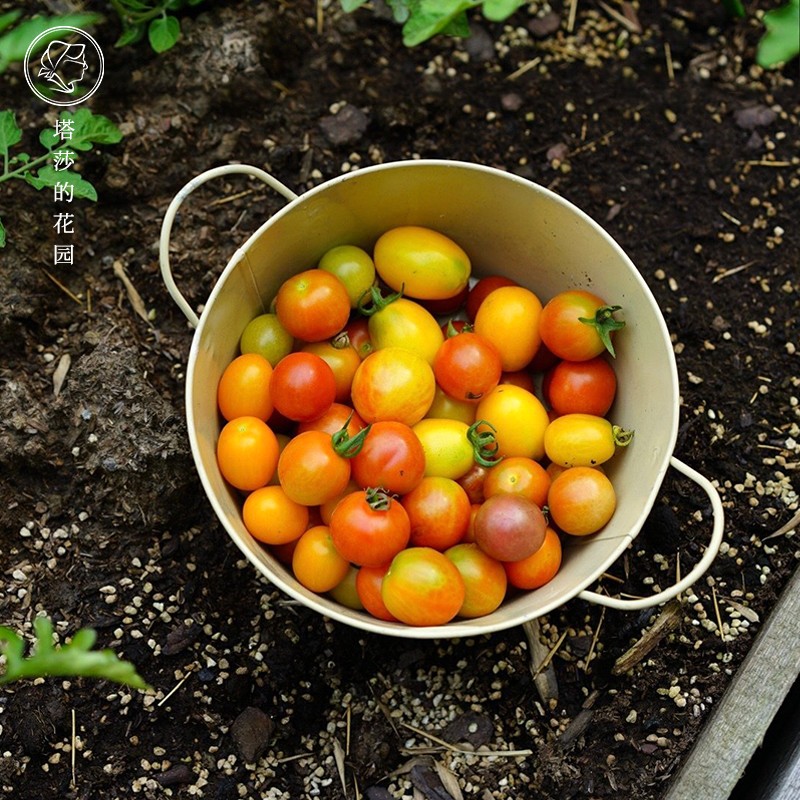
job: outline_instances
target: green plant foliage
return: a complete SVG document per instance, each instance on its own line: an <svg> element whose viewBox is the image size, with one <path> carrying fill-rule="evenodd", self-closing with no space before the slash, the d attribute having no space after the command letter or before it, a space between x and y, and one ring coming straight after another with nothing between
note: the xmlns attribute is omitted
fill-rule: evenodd
<svg viewBox="0 0 800 800"><path fill-rule="evenodd" d="M53 645L53 628L51 620L45 617L37 617L34 622L36 641L33 653L25 658L25 641L15 632L8 627L0 626L0 645L6 660L4 672L0 676L0 685L21 679L43 677L88 677L108 680L136 688L147 689L148 685L137 672L134 665L121 659L110 649L92 650L96 640L94 629L84 628L76 632L71 641L59 647Z"/></svg>
<svg viewBox="0 0 800 800"><path fill-rule="evenodd" d="M115 44L119 47L136 43L146 35L152 49L159 54L172 48L180 38L181 30L179 19L171 13L187 6L197 6L204 0L110 0L111 7L117 12L123 26L123 31Z"/></svg>
<svg viewBox="0 0 800 800"><path fill-rule="evenodd" d="M0 75L4 72L10 64L22 62L31 43L35 38L50 28L58 26L68 26L82 28L96 24L103 19L102 15L94 13L76 13L53 17L36 16L17 23L22 14L18 9L0 15ZM51 35L42 37L33 53L41 52L52 41L58 38L59 34L55 33Z"/></svg>
<svg viewBox="0 0 800 800"><path fill-rule="evenodd" d="M391 8L395 22L402 25L403 41L406 46L413 47L439 34L461 37L467 37L470 33L467 11L479 9L485 18L491 21L501 21L506 19L518 9L525 4L525 0L387 0L387 5ZM365 4L366 0L341 0L342 9L349 14Z"/></svg>
<svg viewBox="0 0 800 800"><path fill-rule="evenodd" d="M73 197L97 201L97 193L92 184L75 171L70 169L56 170L51 160L58 149L88 152L96 145L114 144L121 140L122 134L114 123L106 117L94 114L87 108L82 108L74 112L64 111L59 116L60 124L69 129L70 138L63 142L54 127L42 130L39 139L46 152L34 158L25 152L11 154L12 149L22 140L22 133L11 110L0 111L0 155L3 167L0 177L0 183L15 178L24 181L38 190L61 183L72 187ZM6 244L6 231L0 220L0 248Z"/></svg>
<svg viewBox="0 0 800 800"><path fill-rule="evenodd" d="M766 30L760 41L758 46L756 59L759 65L766 68L772 68L787 62L800 55L800 0L790 0L786 4L765 14L763 20Z"/></svg>

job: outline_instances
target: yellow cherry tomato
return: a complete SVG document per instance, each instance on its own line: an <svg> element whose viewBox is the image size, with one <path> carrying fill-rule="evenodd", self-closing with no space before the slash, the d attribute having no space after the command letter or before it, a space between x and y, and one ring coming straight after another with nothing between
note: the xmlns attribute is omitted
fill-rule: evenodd
<svg viewBox="0 0 800 800"><path fill-rule="evenodd" d="M445 392L437 385L433 402L426 416L432 418L460 420L470 426L475 420L475 403L458 400L452 397Z"/></svg>
<svg viewBox="0 0 800 800"><path fill-rule="evenodd" d="M539 319L542 309L541 301L533 292L522 286L503 286L489 293L478 308L474 324L474 330L492 342L500 353L503 370L509 372L521 370L530 362L540 346Z"/></svg>
<svg viewBox="0 0 800 800"><path fill-rule="evenodd" d="M564 467L592 467L605 463L613 456L618 446L625 446L630 443L633 435L632 431L625 431L602 417L580 413L573 413L557 417L547 427L544 437L545 452L552 462Z"/></svg>
<svg viewBox="0 0 800 800"><path fill-rule="evenodd" d="M524 456L538 461L545 455L544 435L550 419L542 403L531 392L512 384L501 384L479 402L476 412L476 420L483 420L494 428L497 445L497 456Z"/></svg>
<svg viewBox="0 0 800 800"><path fill-rule="evenodd" d="M412 427L425 452L425 477L445 477L455 480L466 474L475 462L473 446L469 439L469 425L456 419L425 418Z"/></svg>
<svg viewBox="0 0 800 800"><path fill-rule="evenodd" d="M373 307L377 309L373 311L369 317L368 329L373 348L379 350L389 347L404 348L422 357L428 364L432 364L436 354L444 339L444 335L439 324L433 315L418 303L403 297L382 299L376 291L373 295Z"/></svg>
<svg viewBox="0 0 800 800"><path fill-rule="evenodd" d="M454 297L466 287L471 271L470 259L464 250L450 238L434 230L417 226L402 226L387 231L376 242L373 253L376 270L385 283L396 291L402 291L406 296L426 300L439 300Z"/></svg>

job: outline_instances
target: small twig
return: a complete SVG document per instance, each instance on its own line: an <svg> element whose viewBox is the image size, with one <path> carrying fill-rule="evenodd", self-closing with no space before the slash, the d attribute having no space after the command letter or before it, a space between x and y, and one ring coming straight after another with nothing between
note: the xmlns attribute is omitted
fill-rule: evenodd
<svg viewBox="0 0 800 800"><path fill-rule="evenodd" d="M731 222L738 227L741 227L742 223L736 218L724 210L720 210L720 214L726 219Z"/></svg>
<svg viewBox="0 0 800 800"><path fill-rule="evenodd" d="M425 738L452 752L471 755L484 756L516 757L523 756L532 755L533 751L528 749L520 750L494 750L487 748L470 749L466 748L462 748L451 744L442 739L404 722L400 722L402 726L416 734Z"/></svg>
<svg viewBox="0 0 800 800"><path fill-rule="evenodd" d="M55 277L45 269L43 269L44 274L62 291L75 302L79 305L83 306L83 301Z"/></svg>
<svg viewBox="0 0 800 800"><path fill-rule="evenodd" d="M789 521L776 531L761 540L764 541L784 535L795 528L800 524L800 511L798 511Z"/></svg>
<svg viewBox="0 0 800 800"><path fill-rule="evenodd" d="M76 777L76 752L77 748L76 719L76 712L73 707L71 710L71 787L73 790L77 788Z"/></svg>
<svg viewBox="0 0 800 800"><path fill-rule="evenodd" d="M345 768L345 756L344 751L337 737L333 739L333 753L338 775L341 783L343 796L347 797L347 786Z"/></svg>
<svg viewBox="0 0 800 800"><path fill-rule="evenodd" d="M716 283L728 277L746 269L756 263L755 261L751 261L733 268L728 269L716 275L712 279L712 283Z"/></svg>
<svg viewBox="0 0 800 800"><path fill-rule="evenodd" d="M534 678L549 665L556 653L567 636L568 630L565 630L550 650L545 658L535 671Z"/></svg>
<svg viewBox="0 0 800 800"><path fill-rule="evenodd" d="M190 672L185 675L167 695L158 702L157 706L160 707L166 703L169 699L188 679L192 673Z"/></svg>
<svg viewBox="0 0 800 800"><path fill-rule="evenodd" d="M519 68L507 76L506 80L515 80L535 67L541 62L541 57L536 57L521 65Z"/></svg>
<svg viewBox="0 0 800 800"><path fill-rule="evenodd" d="M208 204L207 208L213 207L229 203L254 193L254 189L247 189L235 194L216 199Z"/></svg>
<svg viewBox="0 0 800 800"><path fill-rule="evenodd" d="M600 630L604 621L605 611L605 607L601 607L601 614L596 628L594 632L589 651L586 657L584 665L584 673L588 673L590 664L599 636Z"/></svg>
<svg viewBox="0 0 800 800"><path fill-rule="evenodd" d="M724 642L725 640L723 625L720 612L716 592L713 583L711 587L712 593L712 599L716 616L720 639Z"/></svg>
<svg viewBox="0 0 800 800"><path fill-rule="evenodd" d="M118 277L125 287L128 298L136 314L142 318L146 323L150 324L150 320L146 309L141 297L126 273L124 267L120 261L115 261L113 265L114 274Z"/></svg>
<svg viewBox="0 0 800 800"><path fill-rule="evenodd" d="M745 165L750 166L775 167L788 167L793 166L793 162L789 161L773 161L763 159L759 160L744 161Z"/></svg>
<svg viewBox="0 0 800 800"><path fill-rule="evenodd" d="M571 0L568 21L567 29L569 33L573 32L575 24L577 12L578 0Z"/></svg>
<svg viewBox="0 0 800 800"><path fill-rule="evenodd" d="M631 648L618 658L612 669L612 675L622 675L631 669L653 650L661 640L679 625L682 615L682 608L678 600L672 600L661 612L653 624Z"/></svg>
<svg viewBox="0 0 800 800"><path fill-rule="evenodd" d="M548 654L548 649L540 637L540 624L538 618L523 623L523 630L528 641L529 655L529 664L532 677L539 696L544 703L549 705L553 701L558 701L558 685L554 668L550 665L546 668L537 670L539 664L543 663Z"/></svg>
<svg viewBox="0 0 800 800"><path fill-rule="evenodd" d="M664 51L668 78L670 82L674 82L675 77L674 70L673 60L672 59L670 46L668 42L664 42Z"/></svg>
<svg viewBox="0 0 800 800"><path fill-rule="evenodd" d="M617 11L600 0L598 3L603 10L630 32L635 33L641 33L641 27L623 14Z"/></svg>

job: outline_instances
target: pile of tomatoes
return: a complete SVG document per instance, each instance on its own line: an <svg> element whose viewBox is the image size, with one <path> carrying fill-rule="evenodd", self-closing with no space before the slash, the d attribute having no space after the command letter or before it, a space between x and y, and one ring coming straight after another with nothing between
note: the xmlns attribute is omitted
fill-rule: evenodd
<svg viewBox="0 0 800 800"><path fill-rule="evenodd" d="M225 421L217 442L217 460L224 479L243 494L242 517L247 530L289 567L302 586L383 619L414 625L435 625L492 613L510 593L536 589L553 578L561 565L563 536L587 536L601 529L615 512L616 494L602 467L632 435L605 419L616 394L612 336L625 324L616 317L619 308L584 290L567 289L543 305L533 291L501 275L474 278L469 257L455 241L426 227L403 226L384 232L370 253L349 244L333 248L318 263L283 282L267 312L250 321L240 339L241 354L223 371L218 388L218 408Z"/></svg>

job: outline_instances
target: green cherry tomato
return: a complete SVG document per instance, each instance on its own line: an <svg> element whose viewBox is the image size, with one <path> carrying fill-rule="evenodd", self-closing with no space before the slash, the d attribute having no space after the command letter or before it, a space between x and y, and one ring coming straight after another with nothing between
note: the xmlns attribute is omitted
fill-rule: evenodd
<svg viewBox="0 0 800 800"><path fill-rule="evenodd" d="M375 281L376 273L374 262L369 254L361 248L351 245L340 245L327 251L319 261L318 268L329 272L336 276L344 285L350 299L351 308L356 308L363 295L368 291Z"/></svg>
<svg viewBox="0 0 800 800"><path fill-rule="evenodd" d="M283 357L292 351L294 344L294 339L281 324L276 314L272 313L266 313L256 317L247 324L240 338L240 350L242 354L254 353L262 356L274 367Z"/></svg>

